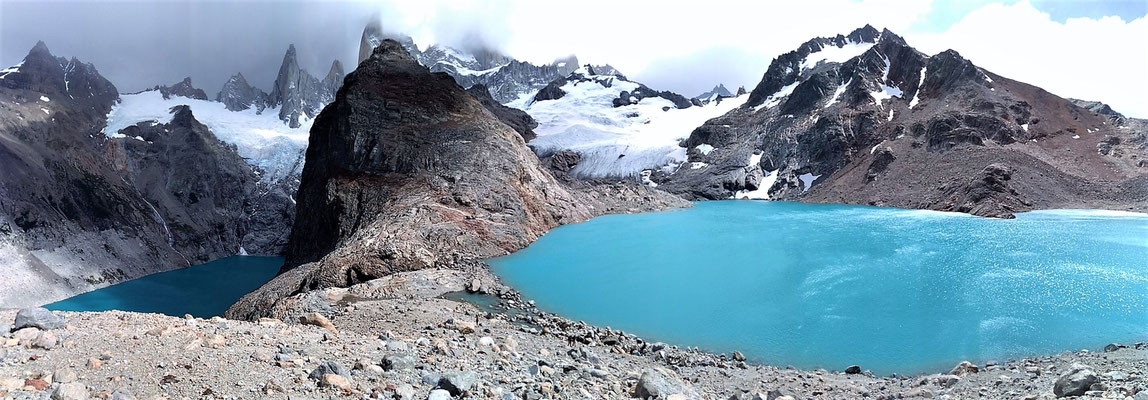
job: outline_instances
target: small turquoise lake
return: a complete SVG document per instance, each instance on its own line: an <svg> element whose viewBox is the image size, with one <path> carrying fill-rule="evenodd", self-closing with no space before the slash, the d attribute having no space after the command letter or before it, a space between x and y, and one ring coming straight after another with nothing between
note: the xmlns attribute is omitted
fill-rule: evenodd
<svg viewBox="0 0 1148 400"><path fill-rule="evenodd" d="M118 310L164 314L175 316L191 315L203 318L221 315L240 298L273 278L285 261L282 257L234 256L194 266L150 275L79 295L44 306L49 309L63 311L95 311Z"/></svg>
<svg viewBox="0 0 1148 400"><path fill-rule="evenodd" d="M1015 220L996 220L949 213L854 206L747 201L698 202L692 209L634 215L612 215L557 228L521 252L489 260L497 275L541 308L577 320L639 334L647 339L718 352L739 350L752 360L773 365L840 370L855 364L879 374L945 371L964 359L979 363L1086 349L1096 351L1107 344L1148 340L1148 215L1100 211L1043 211L1019 214Z"/></svg>

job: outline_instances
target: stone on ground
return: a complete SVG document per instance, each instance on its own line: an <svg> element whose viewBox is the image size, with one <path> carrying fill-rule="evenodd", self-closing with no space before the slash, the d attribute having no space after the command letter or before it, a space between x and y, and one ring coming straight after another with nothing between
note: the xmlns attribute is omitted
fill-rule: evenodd
<svg viewBox="0 0 1148 400"><path fill-rule="evenodd" d="M696 399L698 396L691 387L682 381L674 372L664 368L656 367L644 370L638 381L635 393L639 398L668 398L673 395L681 395L688 399Z"/></svg>
<svg viewBox="0 0 1148 400"><path fill-rule="evenodd" d="M438 383L438 387L447 391L452 395L459 396L468 391L477 381L479 377L477 373L473 371L455 371L444 374L440 379Z"/></svg>
<svg viewBox="0 0 1148 400"><path fill-rule="evenodd" d="M56 315L44 308L26 308L18 311L12 329L19 329L31 327L47 330L62 328L66 322L64 318Z"/></svg>
<svg viewBox="0 0 1148 400"><path fill-rule="evenodd" d="M1074 396L1080 396L1085 394L1092 385L1099 382L1097 375L1092 371L1090 367L1080 364L1073 364L1068 372L1060 377L1055 383L1053 388L1053 392L1057 397Z"/></svg>

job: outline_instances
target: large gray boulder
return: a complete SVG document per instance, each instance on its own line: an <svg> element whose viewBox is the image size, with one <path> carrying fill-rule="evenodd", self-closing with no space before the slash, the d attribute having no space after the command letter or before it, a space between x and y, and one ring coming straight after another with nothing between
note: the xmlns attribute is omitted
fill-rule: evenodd
<svg viewBox="0 0 1148 400"><path fill-rule="evenodd" d="M444 374L440 379L438 383L438 388L448 391L453 396L460 396L468 391L476 383L479 378L478 374L473 371L455 371Z"/></svg>
<svg viewBox="0 0 1148 400"><path fill-rule="evenodd" d="M1099 379L1095 372L1088 366L1080 364L1073 364L1069 372L1059 378L1054 385L1053 392L1057 397L1076 396L1084 395L1089 389L1091 385L1099 382Z"/></svg>
<svg viewBox="0 0 1148 400"><path fill-rule="evenodd" d="M11 330L15 331L23 328L32 327L38 328L44 330L48 330L61 328L66 324L66 319L56 315L47 309L46 308L29 308L21 309L17 314Z"/></svg>
<svg viewBox="0 0 1148 400"><path fill-rule="evenodd" d="M701 399L694 389L683 381L672 371L659 367L644 370L637 385L635 393L637 397L644 399L652 398L657 399L666 399L673 395L678 395L683 396L688 399Z"/></svg>

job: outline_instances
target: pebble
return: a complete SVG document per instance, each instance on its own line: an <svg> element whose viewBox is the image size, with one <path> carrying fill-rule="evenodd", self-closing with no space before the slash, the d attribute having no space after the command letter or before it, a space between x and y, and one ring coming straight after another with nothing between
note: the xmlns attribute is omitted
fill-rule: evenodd
<svg viewBox="0 0 1148 400"><path fill-rule="evenodd" d="M102 367L103 363L102 361L96 358L90 358L87 362L87 367L91 369L98 369Z"/></svg>

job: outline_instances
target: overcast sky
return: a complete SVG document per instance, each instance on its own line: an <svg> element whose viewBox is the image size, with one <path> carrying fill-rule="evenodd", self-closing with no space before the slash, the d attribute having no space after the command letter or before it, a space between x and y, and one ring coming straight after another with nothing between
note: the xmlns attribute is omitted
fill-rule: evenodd
<svg viewBox="0 0 1148 400"><path fill-rule="evenodd" d="M407 32L423 47L433 43L483 43L520 59L541 63L573 53L584 62L613 64L630 77L657 89L669 89L692 97L721 82L732 90L742 85L752 90L773 57L792 49L811 37L846 33L867 23L899 33L912 45L931 55L952 47L980 66L1002 75L1042 87L1061 96L1101 100L1130 116L1148 117L1148 76L1148 0L1031 0L827 0L774 2L756 1L654 1L430 0L359 2L291 1L287 2L161 1L138 2L28 1L0 0L0 67L18 63L37 40L44 40L54 54L91 62L124 93L176 82L187 76L213 97L230 75L241 71L252 84L269 91L288 44L295 43L302 67L322 78L334 58L353 68L363 27L374 16L382 17L385 30Z"/></svg>

